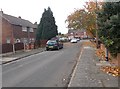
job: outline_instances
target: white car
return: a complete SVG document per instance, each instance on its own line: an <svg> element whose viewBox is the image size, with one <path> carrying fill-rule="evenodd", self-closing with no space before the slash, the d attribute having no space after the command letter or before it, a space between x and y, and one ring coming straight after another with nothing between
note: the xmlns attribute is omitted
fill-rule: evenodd
<svg viewBox="0 0 120 89"><path fill-rule="evenodd" d="M78 39L77 37L77 41L80 41L79 37Z"/></svg>
<svg viewBox="0 0 120 89"><path fill-rule="evenodd" d="M69 42L73 43L77 43L77 39L73 39Z"/></svg>

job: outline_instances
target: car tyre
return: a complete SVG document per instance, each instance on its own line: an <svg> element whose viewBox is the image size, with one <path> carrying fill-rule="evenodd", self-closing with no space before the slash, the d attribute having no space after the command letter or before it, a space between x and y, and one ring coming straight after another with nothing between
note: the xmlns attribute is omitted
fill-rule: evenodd
<svg viewBox="0 0 120 89"><path fill-rule="evenodd" d="M57 47L57 51L58 50L61 48Z"/></svg>
<svg viewBox="0 0 120 89"><path fill-rule="evenodd" d="M46 51L49 51L48 47L47 49L46 47Z"/></svg>

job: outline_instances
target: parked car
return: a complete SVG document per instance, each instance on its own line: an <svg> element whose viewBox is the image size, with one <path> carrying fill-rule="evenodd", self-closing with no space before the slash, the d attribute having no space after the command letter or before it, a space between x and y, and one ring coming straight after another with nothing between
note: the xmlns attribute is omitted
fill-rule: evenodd
<svg viewBox="0 0 120 89"><path fill-rule="evenodd" d="M73 40L72 38L70 42L73 43L77 43L77 39L74 38Z"/></svg>
<svg viewBox="0 0 120 89"><path fill-rule="evenodd" d="M77 38L76 37L77 41L81 41L79 40L81 39Z"/></svg>
<svg viewBox="0 0 120 89"><path fill-rule="evenodd" d="M53 49L57 49L58 50L63 48L63 43L58 41L59 40L48 40L46 44L46 49L47 51L51 49L52 50Z"/></svg>
<svg viewBox="0 0 120 89"><path fill-rule="evenodd" d="M64 42L68 42L70 40L66 37L62 37L58 39L60 40L58 41Z"/></svg>

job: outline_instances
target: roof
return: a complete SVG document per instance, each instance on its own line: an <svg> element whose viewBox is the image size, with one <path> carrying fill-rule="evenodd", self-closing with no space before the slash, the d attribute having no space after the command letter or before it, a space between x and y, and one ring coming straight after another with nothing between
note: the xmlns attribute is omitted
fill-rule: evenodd
<svg viewBox="0 0 120 89"><path fill-rule="evenodd" d="M5 14L1 11L0 12L1 14L2 12L2 17L5 19L10 23L16 25L18 25L26 27L37 28L37 25L34 24L27 20L17 17Z"/></svg>
<svg viewBox="0 0 120 89"><path fill-rule="evenodd" d="M86 31L84 29L78 30L70 29L69 28L68 33L77 33L75 32L79 33L84 32Z"/></svg>

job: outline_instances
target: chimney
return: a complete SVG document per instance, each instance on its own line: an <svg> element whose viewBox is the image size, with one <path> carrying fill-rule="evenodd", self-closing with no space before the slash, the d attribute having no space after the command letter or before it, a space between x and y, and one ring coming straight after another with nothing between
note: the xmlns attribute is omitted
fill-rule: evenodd
<svg viewBox="0 0 120 89"><path fill-rule="evenodd" d="M2 8L0 12L2 15L3 13Z"/></svg>
<svg viewBox="0 0 120 89"><path fill-rule="evenodd" d="M34 25L37 25L37 22L35 22Z"/></svg>
<svg viewBox="0 0 120 89"><path fill-rule="evenodd" d="M17 17L21 19L21 16Z"/></svg>

